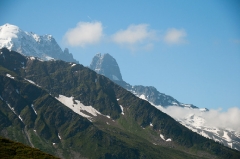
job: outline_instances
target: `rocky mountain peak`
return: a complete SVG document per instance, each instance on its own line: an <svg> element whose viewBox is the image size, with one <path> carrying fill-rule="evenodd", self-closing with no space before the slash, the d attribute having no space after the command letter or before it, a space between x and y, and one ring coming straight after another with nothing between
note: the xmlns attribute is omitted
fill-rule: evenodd
<svg viewBox="0 0 240 159"><path fill-rule="evenodd" d="M64 51L65 54L70 54L69 51L69 49L67 48L65 48Z"/></svg>
<svg viewBox="0 0 240 159"><path fill-rule="evenodd" d="M107 53L102 55L103 54L99 53L94 56L90 65L90 68L99 74L101 74L105 76L114 81L122 81L122 77L119 66L118 65L116 61L111 55Z"/></svg>
<svg viewBox="0 0 240 159"><path fill-rule="evenodd" d="M7 23L1 26L0 27L0 48L6 48L10 50L16 51L24 55L37 57L43 60L49 60L53 59L66 61L69 62L74 62L78 63L69 52L67 53L62 51L62 50L53 37L53 36L48 34L44 35L39 35L32 32L28 32L21 30L18 26L12 25Z"/></svg>

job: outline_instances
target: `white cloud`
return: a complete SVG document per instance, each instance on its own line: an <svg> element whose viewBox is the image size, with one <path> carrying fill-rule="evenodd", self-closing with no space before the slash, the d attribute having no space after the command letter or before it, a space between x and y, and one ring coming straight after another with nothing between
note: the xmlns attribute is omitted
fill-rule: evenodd
<svg viewBox="0 0 240 159"><path fill-rule="evenodd" d="M164 108L160 108L160 110L170 115L171 116L176 119L182 119L194 114L195 115L203 118L205 121L202 126L206 126L222 128L228 128L239 131L240 133L240 119L239 121L240 113L240 109L236 107L229 108L226 112L221 112L221 110L210 110L206 112L201 112L201 111L197 109L181 108L183 107L169 106L171 107Z"/></svg>
<svg viewBox="0 0 240 159"><path fill-rule="evenodd" d="M187 42L185 39L185 38L187 35L187 34L184 29L180 29L180 30L173 28L170 29L169 28L165 36L164 37L164 41L169 44L183 44Z"/></svg>
<svg viewBox="0 0 240 159"><path fill-rule="evenodd" d="M146 24L139 24L137 25L131 25L125 30L121 30L112 35L112 41L116 43L127 47L131 49L132 50L136 50L137 48L141 48L147 50L153 48L153 44L150 42L156 39L156 32L153 30L151 30L147 27L150 25Z"/></svg>
<svg viewBox="0 0 240 159"><path fill-rule="evenodd" d="M142 50L149 51L153 49L154 48L154 44L158 39L158 34L157 36L158 31L151 29L150 29L148 24L140 24L136 25L132 24L133 25L129 25L124 31L123 29L116 32L115 34L111 35L105 37L105 40L107 39L119 45L127 48L131 50L132 51ZM63 38L63 42L67 45L72 46L77 46L84 47L87 45L95 44L103 40L103 27L101 22L96 21L94 22L79 22L76 26L75 28L72 28L68 30L65 34ZM184 29L180 29L170 28L166 33L164 37L164 42L168 43L169 44L183 44L188 42L185 39L187 35L187 34Z"/></svg>
<svg viewBox="0 0 240 159"><path fill-rule="evenodd" d="M234 129L234 130L238 130L240 133L240 119L239 121L240 113L240 109L236 107L232 107L234 108L230 108L225 112L220 112L220 110L211 110L204 115L204 116L208 123L205 124L208 124L209 126L213 126L215 125L219 127L228 128L228 127Z"/></svg>
<svg viewBox="0 0 240 159"><path fill-rule="evenodd" d="M138 25L131 25L125 30L121 30L114 34L113 37L113 41L119 44L123 44L125 43L130 44L134 44L140 42L141 42L147 39L151 39L154 38L155 34L155 32L151 30L148 29L148 25L146 24L140 24Z"/></svg>
<svg viewBox="0 0 240 159"><path fill-rule="evenodd" d="M75 28L70 29L66 32L64 36L64 40L67 45L74 46L79 46L84 47L85 45L98 43L101 39L103 35L103 30L102 23L100 22L79 22Z"/></svg>

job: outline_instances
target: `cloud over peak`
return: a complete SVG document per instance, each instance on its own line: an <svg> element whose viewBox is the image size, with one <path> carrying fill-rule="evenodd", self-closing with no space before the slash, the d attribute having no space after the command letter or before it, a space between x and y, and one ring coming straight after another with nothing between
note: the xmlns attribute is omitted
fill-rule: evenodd
<svg viewBox="0 0 240 159"><path fill-rule="evenodd" d="M77 46L84 47L85 45L98 43L101 39L103 35L103 30L102 23L100 22L79 22L75 28L72 28L68 30L64 36L64 42L68 45L73 46Z"/></svg>
<svg viewBox="0 0 240 159"><path fill-rule="evenodd" d="M173 28L169 29L168 30L164 37L164 41L168 44L183 44L187 42L185 39L185 38L187 35L187 34L184 29L178 29L180 30Z"/></svg>

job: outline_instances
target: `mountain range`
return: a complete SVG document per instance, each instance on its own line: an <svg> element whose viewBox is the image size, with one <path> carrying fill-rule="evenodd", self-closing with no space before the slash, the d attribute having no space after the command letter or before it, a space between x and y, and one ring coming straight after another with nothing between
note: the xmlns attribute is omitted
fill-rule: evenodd
<svg viewBox="0 0 240 159"><path fill-rule="evenodd" d="M154 97L147 97L148 90L154 90L153 87L145 88L136 87L135 92L126 90L126 86L132 89L135 88L123 81L120 71L115 59L108 54L104 55L98 54L93 63L90 67L95 67L94 71L76 62L67 62L55 59L50 60L43 57L51 55L43 52L42 56L35 57L35 52L29 56L21 52L19 53L13 50L15 43L12 43L11 49L4 46L0 51L0 136L14 140L62 158L162 158L240 158L240 152L236 150L223 146L222 143L213 141L198 134L190 130L164 112L150 101L147 100ZM175 103L176 106L185 108L198 109L196 106L183 104L170 96L161 93L155 100L161 103L161 108L166 108ZM110 78L104 77L102 72L108 73ZM105 61L105 55L111 62ZM18 37L14 39L21 41ZM106 63L103 68L103 63Z"/></svg>
<svg viewBox="0 0 240 159"><path fill-rule="evenodd" d="M139 98L110 80L79 64L71 63L60 61L42 61L35 58L22 56L18 53L5 49L1 49L0 62L0 118L1 136L26 144L62 158L164 158L239 158L240 152L235 150L230 149L220 144L195 133L180 124L172 118L159 110L148 102Z"/></svg>
<svg viewBox="0 0 240 159"><path fill-rule="evenodd" d="M172 116L177 121L186 127L195 132L203 136L224 144L224 145L237 150L240 150L240 133L236 130L232 130L232 129L208 126L207 127L206 122L203 116L210 111L206 108L199 108L192 104L185 104L180 102L174 98L168 95L159 92L155 87L151 86L146 86L138 85L134 86L127 83L122 79L122 76L117 62L111 55L107 53L102 55L99 53L94 56L90 65L90 68L96 72L105 76L117 84L118 84L138 97L145 100L149 102L154 106L162 111L167 113L171 116L171 113L167 112L165 108L170 107L180 107L184 109L196 109L192 112L196 113L190 113L186 110L185 115L180 118L178 117Z"/></svg>

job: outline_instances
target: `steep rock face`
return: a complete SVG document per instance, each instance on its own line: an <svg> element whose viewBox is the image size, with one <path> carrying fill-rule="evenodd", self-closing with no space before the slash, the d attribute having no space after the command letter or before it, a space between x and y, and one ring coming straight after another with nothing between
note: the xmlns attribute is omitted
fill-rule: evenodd
<svg viewBox="0 0 240 159"><path fill-rule="evenodd" d="M63 52L60 47L55 40L52 35L46 35L40 36L36 34L35 33L22 31L20 28L14 25L8 24L4 24L6 25L0 26L0 48L4 48L5 47L9 49L9 50L13 50L27 56L32 56L37 57L43 60L59 59L62 60L69 62L74 62L78 63L68 51L68 48L67 50Z"/></svg>
<svg viewBox="0 0 240 159"><path fill-rule="evenodd" d="M116 61L110 54L106 54L102 55L100 53L95 56L94 57L91 64L90 63L90 68L99 74L101 74L105 76L114 81L122 81L122 75L121 75L119 67Z"/></svg>

